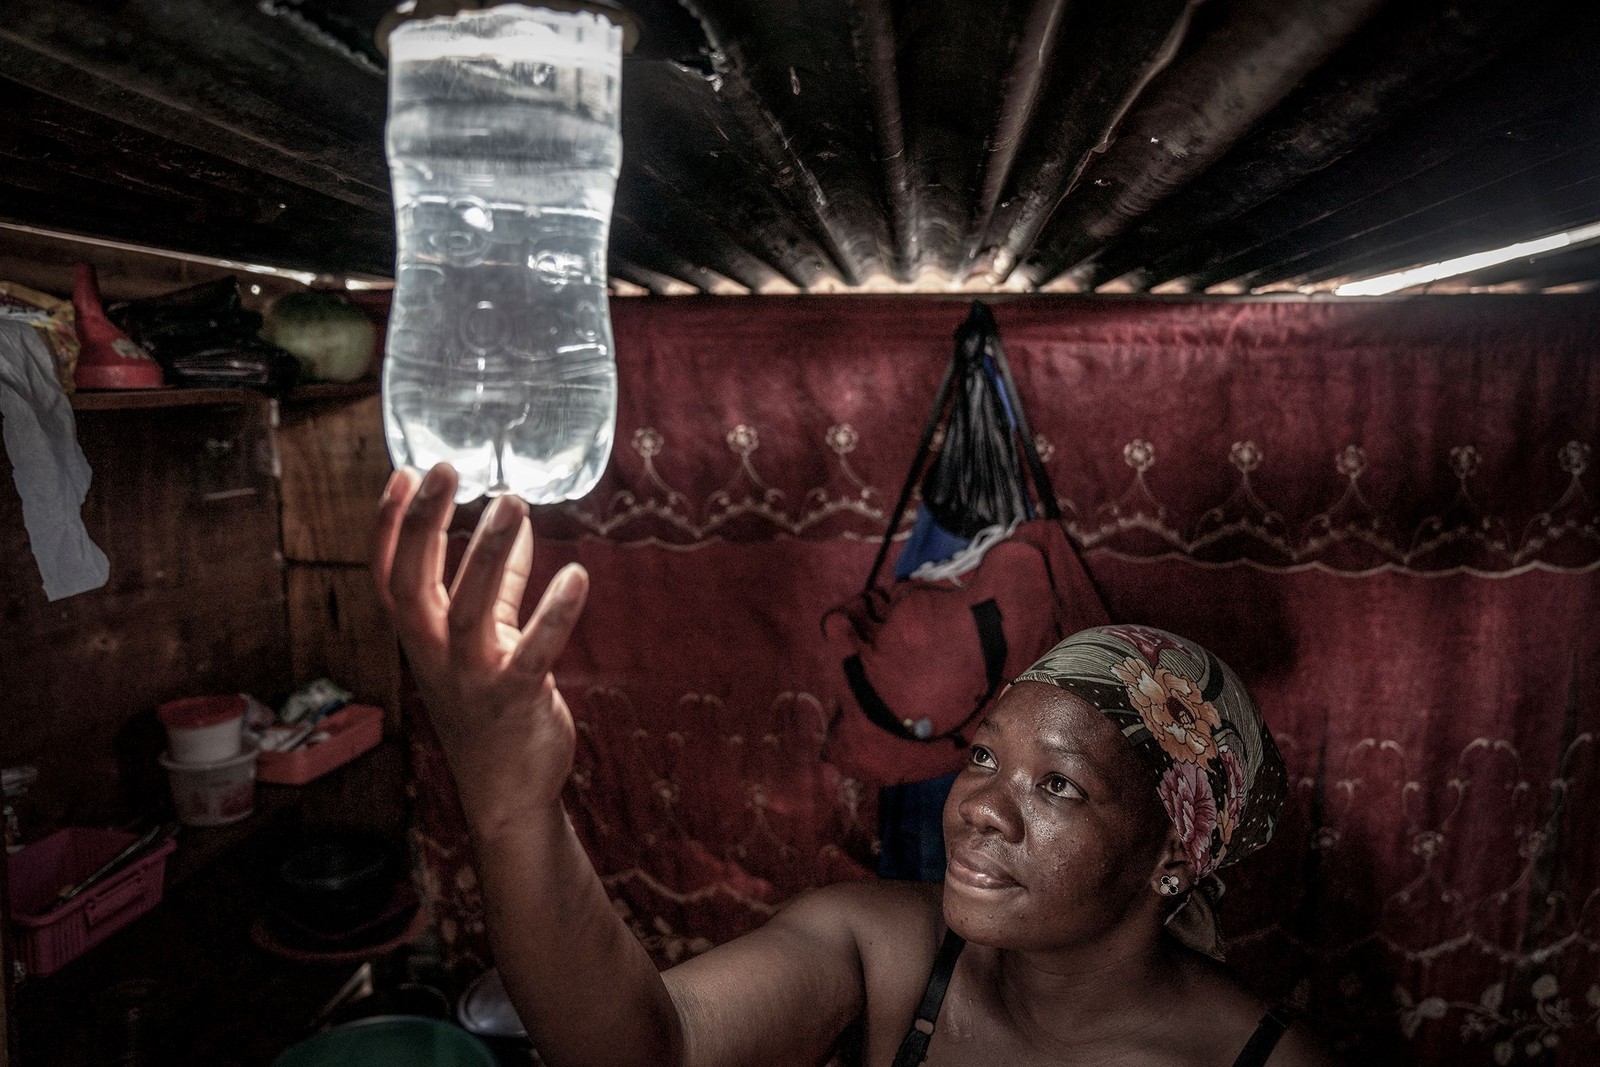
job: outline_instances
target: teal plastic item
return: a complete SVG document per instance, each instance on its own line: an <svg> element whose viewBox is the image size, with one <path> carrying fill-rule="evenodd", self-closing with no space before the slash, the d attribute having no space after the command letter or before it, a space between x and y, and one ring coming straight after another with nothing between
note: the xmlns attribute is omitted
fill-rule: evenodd
<svg viewBox="0 0 1600 1067"><path fill-rule="evenodd" d="M395 1015L358 1020L336 1027L293 1046L272 1061L271 1067L497 1067L498 1060L481 1040L458 1026L427 1017Z"/></svg>

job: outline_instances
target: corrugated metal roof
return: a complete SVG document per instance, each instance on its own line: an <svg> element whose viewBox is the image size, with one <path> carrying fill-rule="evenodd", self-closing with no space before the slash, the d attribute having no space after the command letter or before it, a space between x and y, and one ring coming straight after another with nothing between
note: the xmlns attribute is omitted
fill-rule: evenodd
<svg viewBox="0 0 1600 1067"><path fill-rule="evenodd" d="M1600 218L1600 5L1559 0L1213 0L633 0L645 32L624 69L624 153L610 256L615 279L654 291L762 292L904 288L1226 291L1313 289L1545 235ZM158 247L322 272L389 273L393 228L383 153L384 69L373 35L388 3L326 0L82 0L22 5L0 27L0 219ZM1600 282L1600 254L1580 246L1435 284L1435 289L1587 287Z"/></svg>

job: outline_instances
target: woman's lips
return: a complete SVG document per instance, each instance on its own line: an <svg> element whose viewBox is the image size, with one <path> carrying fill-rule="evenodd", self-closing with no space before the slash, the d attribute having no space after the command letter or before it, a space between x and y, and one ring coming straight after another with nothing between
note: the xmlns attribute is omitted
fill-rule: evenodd
<svg viewBox="0 0 1600 1067"><path fill-rule="evenodd" d="M962 847L952 850L947 860L947 879L972 888L988 890L994 890L1018 887L1019 883L1000 865L985 854L975 849Z"/></svg>

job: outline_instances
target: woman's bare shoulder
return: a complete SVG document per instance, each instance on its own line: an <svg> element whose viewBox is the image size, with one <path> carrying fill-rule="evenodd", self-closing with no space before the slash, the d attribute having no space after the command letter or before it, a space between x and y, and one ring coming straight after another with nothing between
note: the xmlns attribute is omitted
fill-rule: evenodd
<svg viewBox="0 0 1600 1067"><path fill-rule="evenodd" d="M1219 1062L1229 1062L1241 1049L1265 1019L1271 1005L1248 991L1223 967L1195 954L1185 954L1183 965L1187 988L1181 1002L1194 1017L1184 1026L1191 1034L1205 1032L1217 1038L1218 1046L1209 1056ZM1294 1023L1284 1032L1266 1062L1267 1067L1336 1067L1337 1063L1304 1025Z"/></svg>
<svg viewBox="0 0 1600 1067"><path fill-rule="evenodd" d="M788 901L763 926L681 962L663 975L681 1024L689 1063L821 1062L830 1047L851 1022L875 1011L886 989L898 988L883 974L890 965L895 937L905 938L939 912L928 893L853 883L805 891Z"/></svg>
<svg viewBox="0 0 1600 1067"><path fill-rule="evenodd" d="M945 931L942 903L943 888L940 884L887 881L866 881L837 884L807 893L793 906L816 909L831 922L840 924L850 932L865 1000L863 1008L864 1039L870 1047L888 1040L897 1041L912 1017Z"/></svg>

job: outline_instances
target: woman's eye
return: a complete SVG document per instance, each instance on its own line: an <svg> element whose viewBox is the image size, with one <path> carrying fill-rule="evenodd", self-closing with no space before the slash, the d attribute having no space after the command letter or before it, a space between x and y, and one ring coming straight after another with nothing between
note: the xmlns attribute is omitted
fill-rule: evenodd
<svg viewBox="0 0 1600 1067"><path fill-rule="evenodd" d="M1059 774L1051 774L1044 781L1044 788L1053 795L1062 797L1075 799L1082 798L1083 794L1070 780Z"/></svg>
<svg viewBox="0 0 1600 1067"><path fill-rule="evenodd" d="M987 768L995 766L995 758L989 750L980 745L972 745L970 753L970 761L973 765Z"/></svg>

